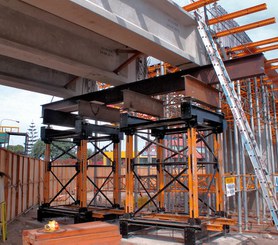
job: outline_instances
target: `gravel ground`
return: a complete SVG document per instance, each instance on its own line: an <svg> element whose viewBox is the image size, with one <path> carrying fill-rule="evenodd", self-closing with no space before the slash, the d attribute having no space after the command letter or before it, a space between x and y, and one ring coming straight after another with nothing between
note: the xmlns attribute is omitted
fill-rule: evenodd
<svg viewBox="0 0 278 245"><path fill-rule="evenodd" d="M182 233L178 231L163 230L155 231L150 231L147 235L144 231L139 232L135 235L133 235L128 239L122 239L121 245L130 245L134 244L145 245L174 245L183 244L183 238ZM37 212L37 207L33 207L27 212L23 214L10 223L8 225L8 240L4 242L0 241L1 244L8 245L18 245L22 244L22 239L21 235L23 230L30 229L38 229L43 228L47 221L41 223L36 220ZM245 234L233 233L229 234L225 237L210 238L205 241L199 243L201 244L209 244L215 245L219 244L232 245L240 244L255 245L278 245L278 231L277 235L272 233L272 235L268 234ZM73 223L73 220L68 218L60 218L56 219L60 225L66 224Z"/></svg>

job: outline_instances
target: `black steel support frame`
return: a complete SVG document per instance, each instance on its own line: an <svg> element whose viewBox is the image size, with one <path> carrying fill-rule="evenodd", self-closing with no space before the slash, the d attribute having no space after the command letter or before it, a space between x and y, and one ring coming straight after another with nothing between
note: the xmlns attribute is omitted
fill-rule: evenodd
<svg viewBox="0 0 278 245"><path fill-rule="evenodd" d="M152 202L155 206L158 212L160 211L160 210L154 200L160 193L166 189L167 188L159 190L153 197L152 197L142 182L139 175L134 171L134 167L143 165L146 166L146 164L136 164L134 163L134 159L138 157L147 149L153 144L155 144L164 148L171 151L176 152L173 154L179 154L180 152L181 151L178 152L159 143L155 141L150 140L147 138L139 135L139 134L135 134L145 140L149 140L149 144L142 149L135 157L132 161L132 170L134 175L141 185L148 196L149 197L149 201L148 201L139 208L140 210L135 211L134 215L140 211L142 209L150 202ZM181 182L178 178L174 180L175 177L164 168L163 167L163 171L167 173L172 179L168 184L167 187L173 183L175 181L177 181L181 186L187 190L189 190L189 189L185 184ZM201 137L197 139L196 143L201 141L205 143L205 144L216 160L218 160L217 159L212 150L205 140L205 138L212 134L212 133L207 134L204 138L200 133L197 134ZM216 213L216 210L211 207L207 202L199 197L198 198L198 199L203 205L207 207L214 213ZM163 166L170 165L175 165L175 162L168 163L164 163L165 159L161 162ZM209 191L213 181L213 177L209 184L208 189L208 193ZM152 164L147 164L148 166L152 165L157 167L159 163L154 163ZM180 162L182 163L178 163L178 165L186 165L186 163ZM217 168L216 167L213 176L215 176ZM186 147L183 149L185 150L188 148ZM216 165L215 161L213 164Z"/></svg>
<svg viewBox="0 0 278 245"><path fill-rule="evenodd" d="M37 211L37 220L42 222L44 218L61 217L65 216L74 218L74 223L76 223L87 222L92 221L92 211L88 211L88 210L83 208L83 209L62 208L58 206L50 206L51 204L62 192L64 190L67 192L74 202L75 205L79 203L79 201L74 198L66 188L75 178L79 173L79 164L77 163L74 165L56 165L52 166L52 163L58 159L59 158L66 154L71 156L72 157L77 158L68 152L76 146L77 145L74 145L68 149L65 150L58 146L54 144L52 144L56 147L63 152L57 157L48 163L48 169L54 177L62 187L58 192L49 202L50 203L45 203L40 206ZM55 174L52 170L53 167L57 168L58 167L74 167L76 170L76 172L66 184L64 186L63 184Z"/></svg>
<svg viewBox="0 0 278 245"><path fill-rule="evenodd" d="M136 135L150 143L141 151L135 156L137 157L145 150L153 144L157 145L173 152L172 157L181 153L188 148L185 146L183 150L176 151L140 135L135 133L139 129L152 129L152 136L160 137L162 138L167 134L181 133L181 132L190 127L197 128L198 135L197 142L203 141L205 145L213 156L214 160L212 163L200 162L200 164L214 164L214 177L218 168L217 158L205 139L206 138L211 135L221 133L225 129L226 125L223 114L214 112L198 107L191 101L186 101L181 104L181 117L179 118L166 120L160 120L157 122L134 118L127 115L129 114L123 115L121 123L122 130L127 134L131 133ZM134 170L134 167L141 165L139 164L135 164L133 158L132 165L132 170L135 177L146 192L149 198L149 200L133 213L124 215L120 220L120 230L123 237L128 237L128 233L147 227L154 227L176 229L180 229L184 231L185 244L195 244L198 235L201 236L207 232L200 219L189 219L187 223L151 220L142 216L137 216L142 209L151 202L154 204L158 212L160 211L154 200L158 195L176 181L178 183L184 188L188 190L188 187L179 180L180 176L187 171L186 165L175 177L165 169L166 164L165 162L163 170L172 178L163 188L159 189L157 193L152 196L144 186L140 178ZM198 197L198 199L203 205L207 207L216 215L218 214L214 208L209 205L206 201ZM176 130L172 128L171 129L167 128L174 125L185 125L182 129L177 128ZM200 134L200 131L204 132L211 131L211 132L204 136ZM210 190L214 178L212 178L208 187ZM158 166L159 163L149 165L153 165Z"/></svg>
<svg viewBox="0 0 278 245"><path fill-rule="evenodd" d="M64 190L67 192L74 202L74 204L78 204L78 200L75 199L66 188L75 178L79 173L79 164L77 163L74 165L54 165L54 166L51 164L61 157L66 154L76 159L76 156L73 155L68 152L73 149L77 145L74 145L68 148L69 149L64 149L52 143L52 145L61 151L62 151L62 153L54 159L48 163L48 169L47 169L54 177L62 187L55 196L51 199L47 205L47 206L51 206L50 205L62 192ZM76 170L76 172L64 186L63 184L60 180L55 174L52 170L53 167L57 168L58 167L74 167Z"/></svg>
<svg viewBox="0 0 278 245"><path fill-rule="evenodd" d="M87 177L97 190L96 196L99 192L106 198L113 208L116 207L103 192L102 189L111 175L115 170L115 164L104 152L105 149L113 143L115 142L117 143L122 137L122 133L120 133L118 129L110 127L101 127L98 125L92 125L84 124L79 119L78 123L74 123L80 126L77 128L78 134L73 130L64 131L48 129L49 128L42 127L43 135L43 140L47 142L51 142L53 146L63 152L54 159L48 163L48 169L54 177L62 187L55 196L51 199L49 203L45 203L40 206L37 213L37 217L40 222L43 218L54 217L69 216L74 218L74 223L87 222L93 220L92 215L92 211L90 211L86 208L78 208L74 207L64 208L50 206L55 200L62 192L64 190L68 193L72 200L74 205L78 205L79 201L74 198L66 188L73 181L80 171L78 162L74 165L52 165L53 162L61 157L66 154L73 158L77 158L69 152L77 145L81 138L89 138L93 130L94 130L100 133L105 133L109 135L101 138L101 140L111 140L111 143L110 143L101 149L95 145L98 150L95 154L101 153L112 162L112 166L106 166L112 168L112 171L106 179L101 187L99 187L88 177ZM72 167L76 168L76 172L64 186L63 184L51 169L54 167ZM67 137L73 137L74 141L72 146L67 149L63 149L52 142L54 140L58 140ZM68 116L67 112L61 115L57 112L49 110L46 110L46 114L49 115L52 120L53 116L59 114L59 116ZM70 120L65 121L66 126L72 126L74 121L72 117L76 120L76 115L70 115ZM58 121L61 125L62 119L57 119L56 120L54 116L54 121L57 122ZM88 167L99 167L92 165L88 165ZM88 160L95 155L94 154L88 158ZM110 218L110 216L108 214L107 218ZM92 203L93 199L92 200L89 205ZM83 136L81 137L80 132Z"/></svg>
<svg viewBox="0 0 278 245"><path fill-rule="evenodd" d="M195 244L198 238L203 238L206 234L206 230L204 226L201 222L197 221L192 221L191 223L177 222L171 221L153 220L144 218L132 219L128 217L124 217L120 219L120 232L123 237L124 238L128 238L130 233L135 232L142 229L151 227L155 229L168 229L179 230L183 231L184 237L184 244Z"/></svg>

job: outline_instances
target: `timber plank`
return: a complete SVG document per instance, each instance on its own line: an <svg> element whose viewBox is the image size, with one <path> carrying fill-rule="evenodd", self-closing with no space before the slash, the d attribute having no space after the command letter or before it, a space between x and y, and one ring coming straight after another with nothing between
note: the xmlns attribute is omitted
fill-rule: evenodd
<svg viewBox="0 0 278 245"><path fill-rule="evenodd" d="M92 244L94 245L99 244L120 244L121 237L118 226L109 224L104 222L92 222L62 226L59 231L55 232L45 232L41 229L28 230L24 230L22 234L23 238L23 244L42 245L46 245L53 244L51 245L66 244L70 245L73 244L79 245Z"/></svg>

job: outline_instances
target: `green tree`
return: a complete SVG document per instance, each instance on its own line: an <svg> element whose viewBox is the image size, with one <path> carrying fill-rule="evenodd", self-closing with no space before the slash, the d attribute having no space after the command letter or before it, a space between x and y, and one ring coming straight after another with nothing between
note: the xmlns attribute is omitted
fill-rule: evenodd
<svg viewBox="0 0 278 245"><path fill-rule="evenodd" d="M30 155L34 158L39 158L37 159L44 158L45 147L45 143L39 139L40 140L37 140L33 147Z"/></svg>
<svg viewBox="0 0 278 245"><path fill-rule="evenodd" d="M35 125L33 121L32 121L28 129L28 134L27 149L27 153L31 155L34 145L37 142L38 138L38 133Z"/></svg>
<svg viewBox="0 0 278 245"><path fill-rule="evenodd" d="M7 148L7 150L11 151L15 153L22 154L24 154L25 151L24 146L20 145L9 145Z"/></svg>
<svg viewBox="0 0 278 245"><path fill-rule="evenodd" d="M63 151L61 150L62 148L65 152L66 151L74 145L74 144L70 142L66 142L56 141L51 144L50 151L51 151L50 154L51 159L54 159L61 155ZM39 140L37 140L36 143L35 143L31 153L31 156L35 158L43 158L44 160L45 148L45 144L43 141ZM76 149L75 147L69 151L69 154L64 154L64 155L59 158L61 159L66 159L71 158L74 156L76 156ZM55 144L56 146L52 145ZM72 156L68 155L71 154Z"/></svg>

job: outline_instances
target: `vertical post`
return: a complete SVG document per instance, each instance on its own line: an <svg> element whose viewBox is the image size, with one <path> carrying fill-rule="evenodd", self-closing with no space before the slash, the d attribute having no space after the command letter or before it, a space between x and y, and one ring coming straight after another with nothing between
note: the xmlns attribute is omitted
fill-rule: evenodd
<svg viewBox="0 0 278 245"><path fill-rule="evenodd" d="M276 160L278 157L278 129L277 122L276 107L275 98L274 94L273 85L271 85L272 95L272 101L273 113L274 127L275 133L275 137L276 153ZM275 167L274 172L278 171L277 170L277 165L276 168Z"/></svg>
<svg viewBox="0 0 278 245"><path fill-rule="evenodd" d="M274 159L273 144L272 127L272 122L270 101L270 94L266 86L266 103L267 115L267 119L266 123L268 124L268 130L269 148L269 152L270 166L272 173L272 179L273 183L275 183L275 179L274 175L275 171L275 163Z"/></svg>
<svg viewBox="0 0 278 245"><path fill-rule="evenodd" d="M216 134L214 134L214 139L213 137L214 145L214 153L216 157L217 155L217 161L218 163L216 175L215 174L216 180L216 211L224 211L224 201L223 194L224 196L222 179L223 173L223 164L221 154L221 150L219 142L218 135Z"/></svg>
<svg viewBox="0 0 278 245"><path fill-rule="evenodd" d="M240 173L240 168L239 149L239 143L238 134L238 130L235 120L234 122L234 148L235 152L236 168L236 181L237 197L237 201L238 219L238 224L239 232L242 233L242 207L241 192ZM239 85L239 81L237 81L237 85Z"/></svg>
<svg viewBox="0 0 278 245"><path fill-rule="evenodd" d="M81 190L81 176L80 171L81 163L80 165L81 159L81 150L80 143L77 147L77 159L79 166L79 172L76 178L76 199L79 203L80 202Z"/></svg>
<svg viewBox="0 0 278 245"><path fill-rule="evenodd" d="M231 124L228 126L229 134L229 142L230 162L229 167L230 165L229 171L233 174L231 175L235 175L235 161L234 156L235 152L234 149L235 149L233 137L233 129L232 131L233 124ZM232 205L231 205L233 210L235 211L236 207L236 197L234 196L232 196Z"/></svg>
<svg viewBox="0 0 278 245"><path fill-rule="evenodd" d="M114 203L115 207L120 207L120 182L119 173L120 169L119 162L120 164L119 157L119 145L118 141L116 144L114 141L113 150L113 159L114 169L113 191L113 195Z"/></svg>
<svg viewBox="0 0 278 245"><path fill-rule="evenodd" d="M138 190L139 186L138 180L136 177L134 180L134 190L133 188L134 196L134 208L137 209L138 207L138 198L139 188ZM134 140L134 156L137 156L138 152L138 137L139 136L135 135ZM140 158L138 157L137 157L133 159L133 163L136 164L138 163ZM134 166L133 169L134 173L137 174L138 174L138 166Z"/></svg>
<svg viewBox="0 0 278 245"><path fill-rule="evenodd" d="M197 165L196 144L196 129L194 128L189 128L187 134L188 132L188 176L189 196L189 214L190 218L198 218L199 214L198 199L198 176Z"/></svg>
<svg viewBox="0 0 278 245"><path fill-rule="evenodd" d="M247 230L248 230L248 210L247 201L248 203L247 196L247 188L246 169L246 164L244 151L244 145L242 141L241 139L240 150L240 154L242 166L242 170L243 186L242 192L244 212L244 229ZM250 84L250 80L247 81L247 97L249 102L249 106L252 106L251 88ZM250 117L250 122L252 128L252 122ZM241 95L239 95L240 101L241 99ZM251 112L250 115L251 117Z"/></svg>
<svg viewBox="0 0 278 245"><path fill-rule="evenodd" d="M260 115L259 96L259 91L257 78L254 78L254 82L255 98L256 117L257 119L257 138L258 146L260 150L261 153L262 151L261 136L261 132ZM255 192L256 198L256 207L257 223L260 224L260 204L259 200L260 200L259 194L259 190L258 181L257 177L255 178L256 194Z"/></svg>
<svg viewBox="0 0 278 245"><path fill-rule="evenodd" d="M49 195L50 181L50 172L48 168L48 165L50 161L50 144L48 143L46 143L45 153L45 157L44 164L45 164L44 171L44 177L43 194L43 203L48 205L50 197Z"/></svg>
<svg viewBox="0 0 278 245"><path fill-rule="evenodd" d="M263 114L261 118L262 119L262 123L261 128L265 133L265 127L266 129L264 122L265 124L264 109L265 111L264 98L263 83L264 83L262 75L260 78L261 96L261 106L262 114ZM261 199L262 203L262 217L265 221L266 217L266 202L264 198ZM263 157L263 146L267 145L266 144L266 142L263 142L263 135L261 131L261 148L260 148L262 156L260 157ZM267 162L267 159L266 156L264 161ZM266 152L267 154L267 151Z"/></svg>
<svg viewBox="0 0 278 245"><path fill-rule="evenodd" d="M164 187L164 183L163 166L163 148L161 146L157 145L157 161L159 165L158 168L158 175L157 177L158 181L158 185L159 189L162 189ZM163 210L165 208L165 204L164 201L165 193L163 190L158 197L159 205L160 210ZM157 139L159 144L163 144L163 139L159 138Z"/></svg>
<svg viewBox="0 0 278 245"><path fill-rule="evenodd" d="M255 131L254 122L254 113L253 104L252 89L252 85L250 80L248 80L248 98L250 110L249 113L250 111L250 124L251 128L253 131L253 132Z"/></svg>
<svg viewBox="0 0 278 245"><path fill-rule="evenodd" d="M1 204L0 202L1 214L1 229L2 239L4 243L6 239L7 241L7 223L6 208L6 203L4 200Z"/></svg>
<svg viewBox="0 0 278 245"><path fill-rule="evenodd" d="M87 140L82 139L80 142L80 174L80 208L87 208Z"/></svg>
<svg viewBox="0 0 278 245"><path fill-rule="evenodd" d="M133 195L134 183L132 166L133 150L133 135L126 135L126 193L125 212L128 213L132 213L134 210L134 200Z"/></svg>

